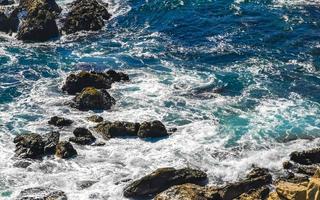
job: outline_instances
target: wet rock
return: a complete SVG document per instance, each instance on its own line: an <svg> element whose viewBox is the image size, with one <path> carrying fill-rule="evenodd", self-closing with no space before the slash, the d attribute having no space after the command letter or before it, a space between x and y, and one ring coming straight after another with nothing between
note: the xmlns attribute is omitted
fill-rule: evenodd
<svg viewBox="0 0 320 200"><path fill-rule="evenodd" d="M296 151L291 153L290 156L290 160L291 160L297 163L305 165L309 165L313 164L320 163L320 148L317 148L313 149L305 151L299 151L301 152Z"/></svg>
<svg viewBox="0 0 320 200"><path fill-rule="evenodd" d="M50 133L45 136L44 141L44 153L50 155L56 154L55 153L56 147L59 141L60 135L60 133L55 131L54 131Z"/></svg>
<svg viewBox="0 0 320 200"><path fill-rule="evenodd" d="M52 117L51 118L48 122L48 124L61 127L64 126L70 126L73 122L72 120L56 116Z"/></svg>
<svg viewBox="0 0 320 200"><path fill-rule="evenodd" d="M74 107L80 110L86 111L87 110L107 110L111 108L111 106L115 104L115 99L112 97L110 95L106 90L99 90L92 87L88 87L84 89L83 89L81 93L77 95L76 96L72 105L72 107Z"/></svg>
<svg viewBox="0 0 320 200"><path fill-rule="evenodd" d="M85 180L86 181L81 181L76 184L77 185L77 189L80 190L82 190L90 187L96 183L97 183L97 181Z"/></svg>
<svg viewBox="0 0 320 200"><path fill-rule="evenodd" d="M105 73L107 74L110 79L111 77L112 82L128 81L129 81L129 76L126 74L122 72L117 72L114 70L109 70Z"/></svg>
<svg viewBox="0 0 320 200"><path fill-rule="evenodd" d="M40 42L48 40L59 36L59 31L55 20L57 16L61 11L61 10L54 0L40 0L36 1L30 0L21 0L19 5L20 13L27 13L26 15L22 20L19 27L17 37L19 40Z"/></svg>
<svg viewBox="0 0 320 200"><path fill-rule="evenodd" d="M169 128L168 131L170 133L175 133L178 129L174 127L175 128Z"/></svg>
<svg viewBox="0 0 320 200"><path fill-rule="evenodd" d="M9 24L8 26L9 21L8 17L2 12L0 12L0 31L3 32L8 32L9 30ZM0 4L1 6L1 2Z"/></svg>
<svg viewBox="0 0 320 200"><path fill-rule="evenodd" d="M13 166L19 168L26 168L32 164L31 162L27 161L18 161L14 163Z"/></svg>
<svg viewBox="0 0 320 200"><path fill-rule="evenodd" d="M96 31L101 29L105 26L104 20L107 20L112 16L108 13L107 8L107 4L98 2L99 1L93 0L77 0L70 4L70 11L67 16L64 23L63 28L62 28L65 33L68 34L74 33L80 31Z"/></svg>
<svg viewBox="0 0 320 200"><path fill-rule="evenodd" d="M92 115L94 116L87 117L88 122L89 121L98 123L103 122L103 117L96 115Z"/></svg>
<svg viewBox="0 0 320 200"><path fill-rule="evenodd" d="M237 198L234 200L259 200L266 199L268 197L270 190L268 187L264 187L260 188L256 190L252 190L247 193L245 193L241 195Z"/></svg>
<svg viewBox="0 0 320 200"><path fill-rule="evenodd" d="M63 191L57 190L50 188L38 187L34 187L36 188L29 188L22 191L20 193L16 199L19 200L67 200L67 196L66 195Z"/></svg>
<svg viewBox="0 0 320 200"><path fill-rule="evenodd" d="M311 176L314 174L319 166L320 165L301 165L296 163L292 163L288 161L283 163L283 168L291 171L295 173L303 174Z"/></svg>
<svg viewBox="0 0 320 200"><path fill-rule="evenodd" d="M272 177L268 170L261 168L255 168L246 176L248 177L244 180L233 183L228 184L223 188L219 191L220 194L223 199L224 200L229 200L234 199L238 197L242 194L244 193L248 193L249 191L258 189L266 185L271 184L272 180Z"/></svg>
<svg viewBox="0 0 320 200"><path fill-rule="evenodd" d="M92 146L103 146L107 143L100 141L95 141L95 142L90 145Z"/></svg>
<svg viewBox="0 0 320 200"><path fill-rule="evenodd" d="M98 132L102 134L103 138L107 140L114 137L120 137L133 136L137 136L137 133L139 129L140 125L139 123L126 122L122 121L117 121L113 122L104 122L97 125L96 130Z"/></svg>
<svg viewBox="0 0 320 200"><path fill-rule="evenodd" d="M15 153L17 157L24 158L28 158L35 159L40 158L43 156L44 152L44 143L43 139L39 134L31 133L29 134L20 135L14 138L14 143L16 144L16 148Z"/></svg>
<svg viewBox="0 0 320 200"><path fill-rule="evenodd" d="M157 195L154 199L155 200L206 200L222 200L216 188L207 187L203 187L198 185L192 184L187 184L189 183L181 185L173 186Z"/></svg>
<svg viewBox="0 0 320 200"><path fill-rule="evenodd" d="M149 195L153 195L161 192L171 187L171 186L183 184L187 183L200 184L207 180L207 175L203 171L187 168L177 170L173 168L161 168L148 175L143 177L140 179L133 182L124 188L124 197L141 197Z"/></svg>
<svg viewBox="0 0 320 200"><path fill-rule="evenodd" d="M14 4L14 1L12 0L0 0L0 6L3 5L9 5Z"/></svg>
<svg viewBox="0 0 320 200"><path fill-rule="evenodd" d="M73 135L74 133L75 137L70 137L69 141L79 144L84 145L88 145L94 143L96 139L88 129L84 128L77 128L73 131Z"/></svg>
<svg viewBox="0 0 320 200"><path fill-rule="evenodd" d="M301 200L306 200L306 194L307 188L305 185L301 184L297 184L288 182L280 181L276 186L276 191L279 197L283 197L284 199Z"/></svg>
<svg viewBox="0 0 320 200"><path fill-rule="evenodd" d="M66 141L62 141L61 143L60 141L56 147L56 151L55 155L60 158L66 158L64 159L75 157L77 154L77 152L73 147L71 143Z"/></svg>
<svg viewBox="0 0 320 200"><path fill-rule="evenodd" d="M67 92L69 94L75 94L81 92L84 88L89 87L93 87L97 89L107 89L111 88L112 83L119 80L120 79L118 79L113 76L118 76L123 77L119 81L125 81L129 80L129 79L128 75L121 72L115 72L110 74L119 74L117 75L110 75L109 71L106 73L90 72L82 71L77 74L70 74L67 78L64 85L63 84L62 90Z"/></svg>
<svg viewBox="0 0 320 200"><path fill-rule="evenodd" d="M147 122L143 122L140 127L138 132L138 136L142 138L153 137L163 137L168 136L168 133L165 126L162 123L162 122L155 120L157 121Z"/></svg>

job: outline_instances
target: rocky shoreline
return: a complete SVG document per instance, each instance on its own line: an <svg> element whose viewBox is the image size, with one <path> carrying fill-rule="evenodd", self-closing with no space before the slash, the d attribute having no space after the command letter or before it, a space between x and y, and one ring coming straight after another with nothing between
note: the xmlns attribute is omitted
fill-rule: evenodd
<svg viewBox="0 0 320 200"><path fill-rule="evenodd" d="M311 200L320 199L320 148L290 153L290 160L283 163L284 174L274 177L268 169L254 166L244 179L230 183L226 183L222 186L208 184L208 175L200 169L185 168L177 169L169 167L157 169L153 172L129 183L123 190L123 196L128 198L139 199L143 198L159 200L253 200L265 199L272 200ZM111 16L107 9L108 5L102 2L94 0L77 0L68 5L68 12L66 16L61 16L61 9L54 0L22 0L18 3L4 0L0 4L5 9L0 11L0 31L10 34L15 34L18 40L40 42L51 40L65 34L71 34L81 31L97 31L102 29ZM105 145L105 141L115 138L139 138L143 140L147 138L164 139L175 133L176 128L169 129L160 121L156 120L136 122L124 121L105 121L100 115L94 115L86 119L97 124L93 127L88 128L80 127L75 127L68 140L60 140L60 134L57 130L46 134L38 133L28 133L14 137L13 142L16 146L14 167L27 168L33 161L47 158L70 159L76 158L78 154L74 144L80 145L101 146ZM123 72L109 70L105 72L85 71L70 74L66 79L60 91L73 96L73 100L65 103L70 107L85 112L91 110L109 110L117 103L115 98L110 95L108 91L114 83L119 82L124 84L130 80L129 75ZM36 187L26 189L20 192L17 199L48 199L52 200L67 199L67 193L51 188ZM53 115L48 122L48 125L62 129L73 124L75 120ZM94 181L81 183L80 188L87 188L93 185ZM61 21L62 27L58 26L57 21ZM97 136L103 137L100 141Z"/></svg>

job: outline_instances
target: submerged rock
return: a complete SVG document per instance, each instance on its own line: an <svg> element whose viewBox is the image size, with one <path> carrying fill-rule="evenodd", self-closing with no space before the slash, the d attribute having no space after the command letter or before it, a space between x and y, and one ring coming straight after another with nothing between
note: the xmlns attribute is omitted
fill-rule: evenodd
<svg viewBox="0 0 320 200"><path fill-rule="evenodd" d="M138 132L138 136L142 138L153 137L163 137L168 136L168 133L165 126L159 121L154 121L150 122L143 122L140 127Z"/></svg>
<svg viewBox="0 0 320 200"><path fill-rule="evenodd" d="M22 191L20 193L16 199L19 200L67 200L67 196L66 195L63 191L57 190L50 188L38 187L34 187L36 188L29 188Z"/></svg>
<svg viewBox="0 0 320 200"><path fill-rule="evenodd" d="M207 180L207 176L205 172L198 170L187 168L177 170L173 168L161 168L148 175L143 177L140 179L133 182L124 188L124 197L141 197L149 195L153 195L161 192L175 185L185 184L186 183L201 184Z"/></svg>
<svg viewBox="0 0 320 200"><path fill-rule="evenodd" d="M88 122L89 121L98 123L103 122L103 117L96 115L92 115L94 116L87 117Z"/></svg>
<svg viewBox="0 0 320 200"><path fill-rule="evenodd" d="M77 154L77 152L73 147L71 143L66 141L62 141L57 144L56 149L55 155L60 158L67 158L65 159L75 157Z"/></svg>
<svg viewBox="0 0 320 200"><path fill-rule="evenodd" d="M81 181L76 183L77 187L78 190L82 190L90 187L99 181L84 180L86 181Z"/></svg>
<svg viewBox="0 0 320 200"><path fill-rule="evenodd" d="M203 187L198 185L192 184L187 183L187 184L173 186L157 195L154 199L155 200L222 200L216 188L210 187Z"/></svg>
<svg viewBox="0 0 320 200"><path fill-rule="evenodd" d="M20 160L22 161L18 161L13 164L14 167L21 168L26 168L32 164L31 162L27 161L26 161Z"/></svg>
<svg viewBox="0 0 320 200"><path fill-rule="evenodd" d="M297 163L305 165L309 165L313 164L320 163L320 148L316 148L314 149L303 151L297 152L299 151L292 152L290 155L290 160L291 160Z"/></svg>
<svg viewBox="0 0 320 200"><path fill-rule="evenodd" d="M61 127L64 126L70 126L73 122L72 120L61 117L55 116L54 117L50 117L52 118L48 121L48 124Z"/></svg>
<svg viewBox="0 0 320 200"><path fill-rule="evenodd" d="M101 29L105 26L104 20L108 20L111 16L107 10L107 4L98 2L99 1L93 0L76 0L70 4L70 11L67 16L66 18L62 29L67 34L76 33L74 32L83 31L96 31Z"/></svg>
<svg viewBox="0 0 320 200"><path fill-rule="evenodd" d="M94 143L96 139L88 129L84 128L76 128L73 132L73 134L76 136L74 137L69 138L69 141L79 144L84 145L88 145Z"/></svg>
<svg viewBox="0 0 320 200"><path fill-rule="evenodd" d="M74 100L74 104L72 104L72 107L74 107L80 110L86 111L87 110L107 110L111 108L111 106L115 104L115 99L112 97L110 95L106 90L99 90L95 88L91 87L88 87L83 89L81 93L77 95L76 96Z"/></svg>
<svg viewBox="0 0 320 200"><path fill-rule="evenodd" d="M98 124L96 128L97 132L101 133L104 139L108 140L109 139L115 137L138 136L137 135L137 133L139 129L140 125L139 123L126 122L122 121L117 121L113 122L105 122Z"/></svg>
<svg viewBox="0 0 320 200"><path fill-rule="evenodd" d="M16 144L16 148L15 152L17 157L24 158L28 158L35 159L40 158L43 156L44 152L44 146L45 144L42 137L38 134L32 133L28 134L27 134L16 136L14 139L14 143Z"/></svg>
<svg viewBox="0 0 320 200"><path fill-rule="evenodd" d="M49 154L50 155L55 154L56 147L59 142L60 134L59 132L54 131L46 135L46 137L44 139L44 152L45 154Z"/></svg>
<svg viewBox="0 0 320 200"><path fill-rule="evenodd" d="M115 72L114 70L110 70L105 73L91 72L82 71L77 74L70 74L67 78L64 85L63 84L62 90L68 93L69 94L75 94L81 92L84 88L89 87L93 87L97 89L107 89L111 88L112 83L119 81L128 81L129 79L128 75L121 72Z"/></svg>

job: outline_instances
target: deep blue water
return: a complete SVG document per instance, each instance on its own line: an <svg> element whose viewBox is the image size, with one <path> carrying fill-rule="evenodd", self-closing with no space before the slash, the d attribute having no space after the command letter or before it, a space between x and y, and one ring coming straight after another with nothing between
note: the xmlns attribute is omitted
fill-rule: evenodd
<svg viewBox="0 0 320 200"><path fill-rule="evenodd" d="M7 136L0 139L3 146L9 142L10 136L26 131L46 132L49 128L44 125L47 118L54 114L63 114L82 118L80 114L62 104L68 97L59 90L67 73L83 69L105 70L110 68L128 72L132 80L130 85L117 85L112 91L118 102L116 108L111 112L115 119L134 120L159 118L169 126L179 127L178 135L188 134L197 135L199 131L205 135L199 139L194 139L197 144L207 145L213 152L223 149L227 152L239 148L243 159L249 158L250 151L267 150L274 145L277 150L286 152L286 142L297 139L309 139L320 136L320 41L320 5L317 1L243 0L155 0L150 1L134 0L109 2L115 16L110 20L102 31L75 36L63 37L58 40L39 44L25 44L8 37L0 38L0 119L1 131ZM168 162L177 165L184 163L206 166L206 157L203 153L203 157L191 158L203 160L199 163L187 158L180 162ZM312 144L307 140L299 140L288 145L292 150ZM217 180L224 179L222 173L213 177ZM104 112L103 117L111 117L109 112ZM284 153L277 158L282 159L288 155ZM229 178L237 177L238 173L233 173ZM160 160L158 164L168 163ZM10 184L3 183L8 189ZM213 141L219 143L210 146ZM246 166L252 163L246 160Z"/></svg>

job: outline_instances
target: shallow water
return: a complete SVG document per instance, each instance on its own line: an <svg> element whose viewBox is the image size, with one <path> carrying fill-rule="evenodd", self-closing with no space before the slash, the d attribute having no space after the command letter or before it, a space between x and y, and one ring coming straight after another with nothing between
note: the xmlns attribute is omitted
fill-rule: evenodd
<svg viewBox="0 0 320 200"><path fill-rule="evenodd" d="M122 190L129 180L135 179L160 167L170 166L178 168L188 166L202 169L208 173L210 184L221 184L241 178L252 164L270 168L275 175L281 172L282 162L287 159L290 152L318 146L320 130L320 72L320 20L320 3L315 0L164 0L145 1L141 0L115 0L109 2L113 16L103 31L64 37L57 41L37 44L24 44L6 36L0 36L0 199L12 199L24 188L35 186L48 186L65 191L70 199L123 199ZM168 138L157 141L136 139L111 139L102 147L75 146L79 154L77 158L69 160L46 158L40 162L36 162L26 169L12 168L14 151L13 139L15 135L27 132L47 133L54 128L47 125L48 119L56 114L76 120L74 127L60 130L63 138L69 138L75 126L94 126L84 119L94 112L79 112L63 104L72 97L62 93L60 89L68 73L83 69L105 70L109 68L128 72L132 82L115 84L110 91L118 102L111 110L100 113L107 120L119 120L138 121L159 119L169 127L177 127L178 131ZM76 183L83 180L99 181L88 189L78 191ZM57 1L63 6L69 1Z"/></svg>

